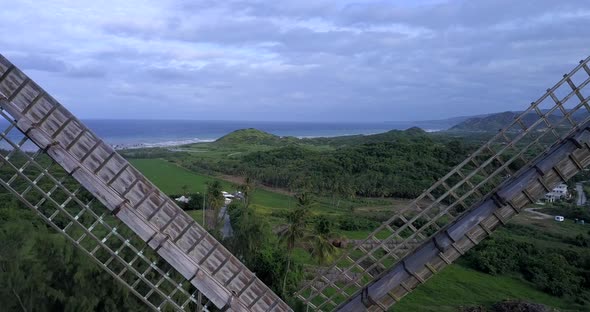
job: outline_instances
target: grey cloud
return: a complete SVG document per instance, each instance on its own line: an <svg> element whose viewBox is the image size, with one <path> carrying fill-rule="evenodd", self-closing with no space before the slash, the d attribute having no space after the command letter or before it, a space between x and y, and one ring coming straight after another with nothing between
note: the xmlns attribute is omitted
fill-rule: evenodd
<svg viewBox="0 0 590 312"><path fill-rule="evenodd" d="M510 0L453 1L416 5L414 1L376 1L328 0L314 1L292 0L277 2L263 0L197 1L152 2L148 11L141 4L121 17L98 11L96 19L78 19L79 27L72 33L68 27L57 27L59 22L50 14L46 17L57 37L41 55L35 48L36 29L29 29L30 42L25 45L19 37L2 32L4 25L0 19L0 42L10 50L11 59L26 70L44 71L41 79L66 98L76 98L81 94L92 94L74 109L83 114L95 114L88 107L105 107L104 115L108 117L108 108L126 107L130 118L146 118L261 119L303 119L366 120L425 119L523 108L579 60L589 54L587 42L590 36L589 3L585 1ZM71 80L76 80L76 92L69 89ZM104 85L97 92L94 85Z"/></svg>
<svg viewBox="0 0 590 312"><path fill-rule="evenodd" d="M367 4L357 3L346 6L341 13L339 20L343 23L354 24L374 24L405 23L423 26L435 29L444 29L457 26L472 27L481 27L513 21L524 21L540 15L562 12L577 12L582 8L588 9L588 2L583 0L562 1L544 0L522 0L518 1L508 0L482 0L476 1L458 0L456 1L449 1L430 6L407 8L393 2L385 1Z"/></svg>
<svg viewBox="0 0 590 312"><path fill-rule="evenodd" d="M128 36L137 37L143 39L151 39L156 38L165 30L166 26L162 24L142 23L136 23L132 21L113 21L105 23L102 27L105 32L120 36Z"/></svg>
<svg viewBox="0 0 590 312"><path fill-rule="evenodd" d="M266 41L275 41L279 38L280 34L277 30L277 25L273 22L262 20L253 20L239 21L240 20L229 23L225 23L221 21L200 26L186 25L179 25L180 29L175 27L171 27L166 30L165 37L198 42L211 42L235 44L239 44L256 43Z"/></svg>
<svg viewBox="0 0 590 312"><path fill-rule="evenodd" d="M99 68L95 66L80 66L78 67L71 67L66 71L66 75L75 78L103 78L106 76L106 72L104 68Z"/></svg>
<svg viewBox="0 0 590 312"><path fill-rule="evenodd" d="M72 64L68 64L64 61L59 59L54 56L39 54L40 55L30 54L18 54L10 58L16 64L23 70L31 70L52 73L61 74L65 77L80 78L99 78L104 77L106 73L104 69L91 65L85 65L77 66Z"/></svg>
<svg viewBox="0 0 590 312"><path fill-rule="evenodd" d="M202 25L175 22L158 25L129 24L118 22L103 25L103 30L107 33L119 36L139 38L145 40L174 40L190 42L199 42L204 43L208 42L222 44L238 45L255 44L261 42L275 41L279 39L281 34L277 30L277 26L273 22L260 20L249 20L247 21L233 21L230 23L219 22Z"/></svg>
<svg viewBox="0 0 590 312"><path fill-rule="evenodd" d="M230 0L221 2L213 0L197 1L185 0L179 2L176 8L186 13L192 14L197 13L212 7L221 7L227 11L240 13L258 17L284 17L305 18L325 16L329 16L338 10L340 1L326 0L303 1L297 0L270 1L264 0Z"/></svg>
<svg viewBox="0 0 590 312"><path fill-rule="evenodd" d="M65 62L56 58L52 56L44 55L37 55L33 53L25 53L27 54L16 55L11 58L14 63L18 65L21 69L26 70L34 70L50 72L64 72L67 70L67 66Z"/></svg>

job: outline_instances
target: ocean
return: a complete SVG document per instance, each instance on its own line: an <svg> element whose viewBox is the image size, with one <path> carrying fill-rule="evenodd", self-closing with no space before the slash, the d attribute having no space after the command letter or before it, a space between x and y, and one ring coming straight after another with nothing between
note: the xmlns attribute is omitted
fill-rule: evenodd
<svg viewBox="0 0 590 312"><path fill-rule="evenodd" d="M235 130L249 128L254 128L280 136L292 136L301 138L320 137L328 137L363 134L373 134L385 132L396 129L403 130L411 127L418 126L427 131L437 131L449 126L439 123L441 121L425 122L288 122L250 121L208 121L186 120L82 120L85 124L106 142L118 149L129 148L154 147L174 146L192 143L213 141ZM16 134L13 130L9 137L15 138Z"/></svg>
<svg viewBox="0 0 590 312"><path fill-rule="evenodd" d="M386 132L394 129L403 130L415 126L410 123L383 122L365 123L343 122L328 122L324 123L312 122L280 122L258 121L206 121L184 120L84 120L85 124L94 131L108 143L118 148L172 146L192 143L213 141L235 130L253 128L280 136L292 136L301 138L341 136L345 135L372 134ZM428 131L435 131L441 129L424 129Z"/></svg>

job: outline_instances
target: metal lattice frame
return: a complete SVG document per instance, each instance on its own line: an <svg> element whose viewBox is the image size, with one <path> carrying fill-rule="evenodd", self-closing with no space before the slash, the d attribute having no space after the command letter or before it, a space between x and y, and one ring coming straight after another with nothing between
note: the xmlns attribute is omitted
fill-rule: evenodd
<svg viewBox="0 0 590 312"><path fill-rule="evenodd" d="M522 207L519 203L510 202L513 197L503 198L496 193L504 180L512 180L528 172L528 165L540 159L590 120L589 98L583 95L584 90L590 82L590 71L588 58L582 62L546 93L485 144L406 207L398 212L374 231L362 242L344 254L322 274L317 275L296 294L309 307L315 310L331 310L354 311L351 307L385 311L396 302L443 267L449 264L490 233L498 222L504 223ZM513 204L509 210L494 210L495 223L486 224L482 216L477 222L463 220L472 213L470 209L480 207L486 197L496 203L497 209L505 209L507 201ZM422 263L424 259L417 256L424 246L431 243L429 253L436 249L437 261ZM559 177L559 181L565 181L571 176L563 173L557 163L561 159L552 159L551 170ZM522 193L531 202L543 195L537 188L534 192L525 188ZM448 229L462 221L462 236L448 236ZM542 180L543 189L548 191L558 181L550 177L547 181ZM450 249L439 244L441 238L436 235L443 235L451 240ZM424 243L414 253L409 253L420 243ZM572 160L581 169L583 165L579 160ZM475 234L464 229L471 230L476 228L480 230ZM395 275L400 269L406 274Z"/></svg>
<svg viewBox="0 0 590 312"><path fill-rule="evenodd" d="M216 307L236 311L291 311L288 306L212 236L114 150L100 139L60 104L0 54L0 107L3 115L11 124L10 128L16 128L27 136L16 145L6 133L3 137L12 149L4 159L4 163L15 171L14 176L0 183L52 225L95 259L103 268L116 277L126 274L135 274L139 279L137 283L118 278L146 303L156 309L168 304L177 309L185 309L194 298L190 293L185 301L174 299L187 290L189 284L195 287ZM77 191L71 191L60 182L59 176L75 181L95 197L107 209L101 214L92 212L94 208L79 200ZM169 270L159 268L144 256L150 249L169 265L185 282L170 279ZM45 153L59 165L42 169L37 176L24 174L27 168L39 167L38 157ZM162 274L162 279L147 283L143 278L143 270L134 268L134 264L148 261L148 270ZM23 152L23 144L30 140L40 150L33 155ZM49 179L56 186L50 190L39 188L38 179ZM99 247L84 247L79 241L99 242ZM64 202L54 199L55 190L65 193ZM117 219L131 231L121 231L119 226L110 225ZM22 190L13 186L19 178L26 187ZM42 208L51 203L55 209L49 214ZM99 248L105 249L106 260L97 256ZM98 237L96 227L105 227L105 233ZM19 164L15 153L27 159L23 164ZM69 211L69 206L76 203L79 210ZM65 224L55 222L56 218L66 218ZM154 299L156 294L161 295L165 303ZM84 223L81 218L82 214L92 221ZM42 200L28 199L33 193ZM133 231L136 235L132 245L130 236ZM122 243L112 246L108 244L118 240ZM170 287L163 287L162 283L171 283ZM134 241L147 243L148 248ZM161 290L171 287L170 292Z"/></svg>

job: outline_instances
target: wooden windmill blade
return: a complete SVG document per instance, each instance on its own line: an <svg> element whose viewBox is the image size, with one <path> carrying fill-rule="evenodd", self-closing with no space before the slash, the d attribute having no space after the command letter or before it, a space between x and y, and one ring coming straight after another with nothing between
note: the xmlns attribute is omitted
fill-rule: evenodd
<svg viewBox="0 0 590 312"><path fill-rule="evenodd" d="M589 97L583 95L589 91L590 71L587 58L523 112L517 115L511 123L406 207L398 212L369 235L366 239L349 250L322 274L316 276L296 294L310 308L319 311L359 311L364 309L374 311L386 311L404 296L491 234L498 224L503 224L520 211L524 205L533 203L559 183L566 181L590 163L589 136L587 129L590 118Z"/></svg>
<svg viewBox="0 0 590 312"><path fill-rule="evenodd" d="M0 135L0 185L19 199L24 206L32 210L50 226L58 232L64 234L66 238L92 259L104 270L121 283L147 305L155 310L171 309L180 310L201 311L203 306L200 294L181 276L175 273L172 268L156 254L136 235L113 217L108 209L87 192L56 163L48 157L17 129L14 120L0 109L0 125L6 125Z"/></svg>
<svg viewBox="0 0 590 312"><path fill-rule="evenodd" d="M114 150L100 139L72 114L5 58L0 55L0 114L8 123L8 128L1 136L4 146L2 165L9 169L10 175L0 177L0 183L47 222L97 261L101 266L152 308L160 309L167 304L178 310L192 309L192 303L199 305L196 294L191 292L190 284L206 297L216 308L237 311L290 311L291 309L244 265L170 199ZM98 200L90 204L80 196L85 190ZM48 189L43 188L40 180L47 180L52 186ZM92 206L101 204L103 211ZM82 188L71 188L78 183Z"/></svg>

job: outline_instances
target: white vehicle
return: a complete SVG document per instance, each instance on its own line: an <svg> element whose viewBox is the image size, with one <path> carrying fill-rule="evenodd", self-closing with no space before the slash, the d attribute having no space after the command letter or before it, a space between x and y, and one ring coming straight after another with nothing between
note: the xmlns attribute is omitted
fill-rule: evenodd
<svg viewBox="0 0 590 312"><path fill-rule="evenodd" d="M555 216L555 221L560 222L564 222L565 218L562 216Z"/></svg>

